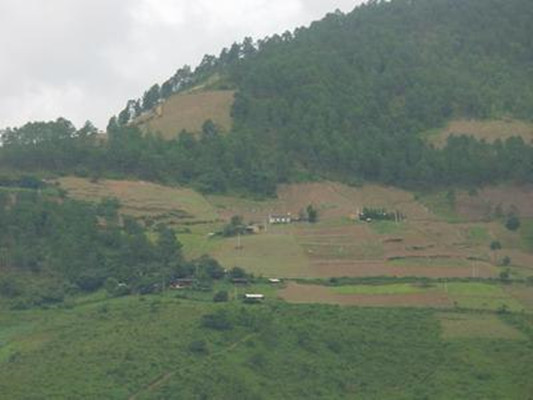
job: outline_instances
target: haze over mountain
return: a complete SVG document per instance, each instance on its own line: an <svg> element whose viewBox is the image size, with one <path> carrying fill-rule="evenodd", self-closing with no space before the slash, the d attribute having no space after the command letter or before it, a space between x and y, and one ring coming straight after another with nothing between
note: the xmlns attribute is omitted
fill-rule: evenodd
<svg viewBox="0 0 533 400"><path fill-rule="evenodd" d="M19 125L27 121L55 119L60 116L70 119L80 126L88 119L103 130L111 114L119 110L124 100L140 92L154 80L165 79L180 64L197 64L204 54L218 52L225 46L248 35L258 38L309 23L335 7L348 12L361 1L347 0L270 0L229 0L225 1L201 0L193 2L180 0L78 0L74 1L52 0L44 2L36 0L5 0L0 3L0 52L2 60L0 67L0 127Z"/></svg>

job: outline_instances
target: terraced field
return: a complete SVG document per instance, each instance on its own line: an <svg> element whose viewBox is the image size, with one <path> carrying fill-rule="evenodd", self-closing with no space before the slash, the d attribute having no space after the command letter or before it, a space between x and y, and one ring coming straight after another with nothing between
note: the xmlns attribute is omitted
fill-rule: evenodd
<svg viewBox="0 0 533 400"><path fill-rule="evenodd" d="M307 284L302 284L291 282L279 292L280 297L290 302L299 303L320 303L363 306L391 307L410 307L455 308L482 311L505 311L520 312L524 311L533 312L533 307L529 304L523 303L499 285L490 283L473 282L433 283L423 285L419 283L381 284L369 285L326 286Z"/></svg>
<svg viewBox="0 0 533 400"><path fill-rule="evenodd" d="M520 235L506 230L500 222L471 222L451 223L419 201L410 193L400 190L371 185L356 188L330 182L299 184L280 186L277 199L257 200L224 196L203 196L192 190L184 188L172 188L145 182L104 180L93 183L87 179L67 177L57 181L74 198L97 201L107 197L115 197L120 200L123 212L141 219L175 224L187 256L196 257L207 253L217 257L226 268L240 266L257 275L296 278L362 277L381 276L444 278L496 278L504 269L496 265L505 255L511 258L510 270L513 276L526 278L533 275L533 255L524 251L520 244ZM218 231L234 215L242 215L245 221L256 223L266 228L257 234L234 238L209 238L210 233ZM298 222L285 226L267 225L266 220L269 214L290 213L295 216L312 203L319 211L319 223ZM364 207L382 207L392 210L398 210L407 218L401 222L360 222L353 219L354 214ZM499 240L503 248L497 252L491 252L489 245L494 240ZM187 230L180 229L185 225Z"/></svg>
<svg viewBox="0 0 533 400"><path fill-rule="evenodd" d="M218 216L214 209L199 193L187 188L169 187L141 181L100 180L96 183L84 178L67 177L58 179L58 184L72 197L78 199L97 202L106 198L115 198L119 200L121 205L121 212L142 219L148 218L156 221L176 224L183 223L196 223L217 220Z"/></svg>

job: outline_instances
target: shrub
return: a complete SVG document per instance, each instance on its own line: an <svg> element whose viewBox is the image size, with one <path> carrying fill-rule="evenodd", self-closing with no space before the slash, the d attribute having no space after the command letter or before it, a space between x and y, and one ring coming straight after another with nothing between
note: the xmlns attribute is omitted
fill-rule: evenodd
<svg viewBox="0 0 533 400"><path fill-rule="evenodd" d="M219 291L214 295L213 300L215 302L226 302L229 300L229 296L227 291Z"/></svg>
<svg viewBox="0 0 533 400"><path fill-rule="evenodd" d="M237 266L230 270L229 274L231 278L237 278L235 279L246 278L247 276L246 272L244 269Z"/></svg>
<svg viewBox="0 0 533 400"><path fill-rule="evenodd" d="M504 256L500 262L500 265L503 266L509 266L511 263L511 258L508 256Z"/></svg>
<svg viewBox="0 0 533 400"><path fill-rule="evenodd" d="M499 276L501 280L505 282L509 281L510 277L510 271L511 270L507 269L504 271L500 272Z"/></svg>
<svg viewBox="0 0 533 400"><path fill-rule="evenodd" d="M316 223L318 220L318 210L310 204L310 205L307 206L306 210L307 214L307 218L308 222L312 223Z"/></svg>
<svg viewBox="0 0 533 400"><path fill-rule="evenodd" d="M206 328L217 330L228 330L232 329L233 325L229 313L225 310L219 310L216 312L211 314L207 314L203 316L202 321L202 326Z"/></svg>
<svg viewBox="0 0 533 400"><path fill-rule="evenodd" d="M201 355L205 355L209 353L209 352L206 341L204 340L194 340L189 344L188 348L191 353Z"/></svg>
<svg viewBox="0 0 533 400"><path fill-rule="evenodd" d="M511 231L517 231L521 225L519 217L513 214L511 215L509 215L505 223L506 228Z"/></svg>

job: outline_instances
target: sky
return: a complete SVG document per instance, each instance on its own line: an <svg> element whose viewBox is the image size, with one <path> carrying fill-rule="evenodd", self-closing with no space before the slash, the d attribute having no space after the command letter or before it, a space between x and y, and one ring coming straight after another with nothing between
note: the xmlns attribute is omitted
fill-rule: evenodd
<svg viewBox="0 0 533 400"><path fill-rule="evenodd" d="M177 69L186 64L195 67L205 54L219 54L222 49L250 35L254 40L309 24L337 9L347 13L363 0L32 0L0 0L0 128L19 126L30 121L54 120L59 117L68 118L79 128L88 119L99 128L104 130L110 117L123 109L128 99L139 98L153 83L161 83L174 74Z"/></svg>

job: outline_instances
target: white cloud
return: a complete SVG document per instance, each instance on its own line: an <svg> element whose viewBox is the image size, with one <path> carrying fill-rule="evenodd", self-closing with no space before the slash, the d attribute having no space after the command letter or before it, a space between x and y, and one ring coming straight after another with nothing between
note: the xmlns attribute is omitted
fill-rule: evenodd
<svg viewBox="0 0 533 400"><path fill-rule="evenodd" d="M131 14L136 21L142 25L151 26L165 25L168 26L176 26L185 23L186 19L184 5L180 2L169 0L141 0L138 4L134 4L130 10Z"/></svg>
<svg viewBox="0 0 533 400"><path fill-rule="evenodd" d="M307 24L338 8L349 12L360 0L197 0L193 2L186 0L1 0L0 6L0 127L24 124L27 120L48 120L62 116L71 120L78 126L89 119L102 129L111 115L118 112L129 98L138 97L154 83L166 79L178 68L185 64L197 65L204 54L218 54L222 48L249 35L256 39Z"/></svg>

